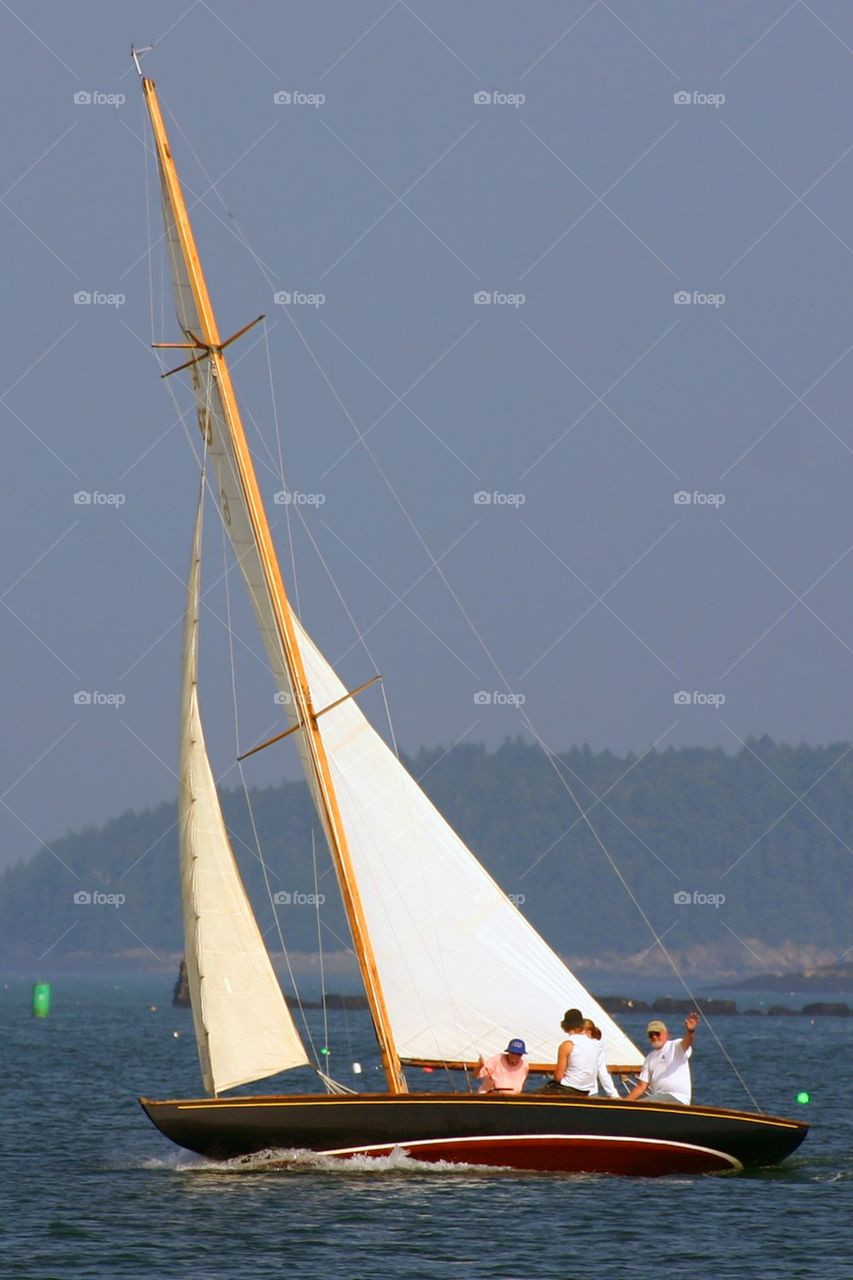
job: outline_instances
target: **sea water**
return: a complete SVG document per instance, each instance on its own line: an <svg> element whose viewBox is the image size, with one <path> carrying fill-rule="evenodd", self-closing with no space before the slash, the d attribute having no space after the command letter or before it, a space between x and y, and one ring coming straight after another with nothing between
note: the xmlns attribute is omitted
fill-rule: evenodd
<svg viewBox="0 0 853 1280"><path fill-rule="evenodd" d="M850 1280L853 1209L853 1089L850 1082L853 1018L723 1017L704 1027L698 1032L693 1071L696 1101L750 1109L743 1081L763 1110L809 1120L814 1127L801 1150L780 1168L735 1176L654 1179L528 1174L415 1163L401 1151L385 1159L338 1162L304 1153L269 1152L244 1160L212 1163L179 1150L155 1130L137 1104L137 1097L199 1096L200 1090L191 1014L170 1007L170 982L161 975L111 980L53 977L53 1010L46 1020L31 1017L31 984L16 980L1 990L3 1212L0 1216L0 1277L57 1280L133 1277L205 1280L387 1276L400 1280L546 1278L556 1280L622 1280L659 1273L696 1280L723 1278ZM352 1088L375 1088L381 1084L375 1043L364 1011L321 1012L309 1013L311 1034L331 1073ZM445 1087L440 1073L409 1072L416 1088ZM642 1044L647 1014L619 1020ZM807 1106L795 1101L803 1090L811 1096ZM288 1089L287 1076L272 1087Z"/></svg>

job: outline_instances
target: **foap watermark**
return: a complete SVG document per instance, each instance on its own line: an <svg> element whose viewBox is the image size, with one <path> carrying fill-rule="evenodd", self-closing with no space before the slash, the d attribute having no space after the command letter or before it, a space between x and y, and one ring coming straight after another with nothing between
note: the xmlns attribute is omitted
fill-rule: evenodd
<svg viewBox="0 0 853 1280"><path fill-rule="evenodd" d="M470 898L471 902L479 906L488 906L497 907L502 906L505 898L518 907L524 906L527 896L523 893L505 893L496 886L492 888L479 890Z"/></svg>
<svg viewBox="0 0 853 1280"><path fill-rule="evenodd" d="M696 290L691 291L680 290L673 293L673 301L675 305L686 305L709 306L716 308L725 305L726 295L722 293L713 293Z"/></svg>
<svg viewBox="0 0 853 1280"><path fill-rule="evenodd" d="M673 694L674 705L681 706L693 705L698 706L712 706L717 709L726 703L726 695L722 693L680 690Z"/></svg>
<svg viewBox="0 0 853 1280"><path fill-rule="evenodd" d="M325 903L325 895L321 893L306 893L299 891L278 891L273 894L273 900L276 905L301 905L320 906Z"/></svg>
<svg viewBox="0 0 853 1280"><path fill-rule="evenodd" d="M708 506L718 508L725 504L726 496L721 493L711 493L695 491L682 491L673 492L673 503L680 506L685 505Z"/></svg>
<svg viewBox="0 0 853 1280"><path fill-rule="evenodd" d="M304 292L297 290L293 291L278 291L274 293L273 300L276 305L285 306L306 306L318 308L326 303L326 295L320 292Z"/></svg>
<svg viewBox="0 0 853 1280"><path fill-rule="evenodd" d="M97 90L92 91L78 90L73 95L73 103L78 106L86 105L103 106L108 106L118 109L126 103L126 96L121 93L110 93Z"/></svg>
<svg viewBox="0 0 853 1280"><path fill-rule="evenodd" d="M99 291L78 290L73 293L73 305L110 306L116 308L124 305L127 297L122 293L110 293Z"/></svg>
<svg viewBox="0 0 853 1280"><path fill-rule="evenodd" d="M318 507L325 504L326 496L322 493L304 493L299 491L283 490L275 493L274 500L275 505L312 506Z"/></svg>
<svg viewBox="0 0 853 1280"><path fill-rule="evenodd" d="M118 508L124 505L126 501L126 495L121 493L107 493L99 491L76 491L73 496L74 505L81 506L108 506Z"/></svg>
<svg viewBox="0 0 853 1280"><path fill-rule="evenodd" d="M709 93L696 90L692 91L677 91L673 93L673 101L675 105L690 105L711 106L717 109L726 103L726 95L722 93Z"/></svg>
<svg viewBox="0 0 853 1280"><path fill-rule="evenodd" d="M77 890L73 896L74 905L94 905L98 906L105 905L117 908L125 904L126 896L121 893L106 893L98 891Z"/></svg>
<svg viewBox="0 0 853 1280"><path fill-rule="evenodd" d="M518 508L526 503L526 495L522 493L511 493L499 491L476 491L473 496L473 503L478 506L489 505L514 507Z"/></svg>
<svg viewBox="0 0 853 1280"><path fill-rule="evenodd" d="M695 890L691 892L682 890L673 892L673 901L675 905L684 906L690 905L711 906L717 909L726 903L726 896L721 893L708 894Z"/></svg>
<svg viewBox="0 0 853 1280"><path fill-rule="evenodd" d="M326 103L326 94L319 92L307 92L295 90L281 90L273 93L273 101L275 105L285 105L308 106L317 109Z"/></svg>
<svg viewBox="0 0 853 1280"><path fill-rule="evenodd" d="M497 290L479 290L474 292L473 299L475 305L486 305L507 306L517 308L525 304L527 296L523 293L510 293Z"/></svg>
<svg viewBox="0 0 853 1280"><path fill-rule="evenodd" d="M499 691L489 691L481 690L474 693L473 698L475 705L482 705L513 706L520 707L527 701L524 694Z"/></svg>
<svg viewBox="0 0 853 1280"><path fill-rule="evenodd" d="M517 109L526 102L526 95L522 93L511 93L494 91L477 91L473 93L473 103L478 106L489 105L508 106Z"/></svg>
<svg viewBox="0 0 853 1280"><path fill-rule="evenodd" d="M73 696L73 703L77 706L109 706L115 708L122 707L126 702L126 696L121 693L110 693L99 691L77 690Z"/></svg>

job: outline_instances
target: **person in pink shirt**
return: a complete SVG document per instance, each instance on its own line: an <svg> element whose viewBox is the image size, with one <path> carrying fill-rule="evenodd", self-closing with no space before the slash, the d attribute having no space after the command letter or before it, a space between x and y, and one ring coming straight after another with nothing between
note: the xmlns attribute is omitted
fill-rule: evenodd
<svg viewBox="0 0 853 1280"><path fill-rule="evenodd" d="M512 1039L504 1052L485 1060L481 1056L478 1077L483 1082L479 1089L479 1093L521 1093L529 1070L526 1054L526 1045L522 1039Z"/></svg>

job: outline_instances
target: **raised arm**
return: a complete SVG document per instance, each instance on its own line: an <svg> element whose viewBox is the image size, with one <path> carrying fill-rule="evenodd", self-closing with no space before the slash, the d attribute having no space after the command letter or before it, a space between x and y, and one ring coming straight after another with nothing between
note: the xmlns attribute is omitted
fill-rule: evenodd
<svg viewBox="0 0 853 1280"><path fill-rule="evenodd" d="M685 1034L681 1041L681 1046L684 1051L691 1049L693 1045L695 1032L700 1022L700 1017L698 1013L694 1012L688 1014L685 1020Z"/></svg>

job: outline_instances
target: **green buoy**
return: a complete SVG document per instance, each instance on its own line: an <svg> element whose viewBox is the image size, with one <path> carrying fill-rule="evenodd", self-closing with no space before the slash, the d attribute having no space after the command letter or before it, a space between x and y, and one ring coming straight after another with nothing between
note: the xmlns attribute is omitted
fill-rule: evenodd
<svg viewBox="0 0 853 1280"><path fill-rule="evenodd" d="M803 1105L807 1104L811 1101L810 1094L806 1091L800 1091L796 1096L796 1102Z"/></svg>
<svg viewBox="0 0 853 1280"><path fill-rule="evenodd" d="M50 1011L51 993L51 988L49 983L41 982L37 982L33 984L32 995L32 1012L33 1016L43 1018L47 1017Z"/></svg>

